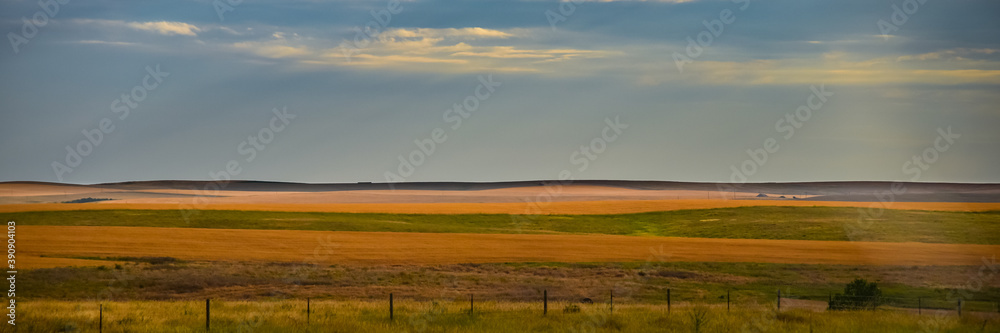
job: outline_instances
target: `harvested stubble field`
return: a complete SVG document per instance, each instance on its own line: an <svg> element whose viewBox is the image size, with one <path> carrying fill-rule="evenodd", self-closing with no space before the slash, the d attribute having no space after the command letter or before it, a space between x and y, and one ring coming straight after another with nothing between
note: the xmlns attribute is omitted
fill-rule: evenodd
<svg viewBox="0 0 1000 333"><path fill-rule="evenodd" d="M991 245L787 240L720 239L664 237L642 237L607 235L545 235L368 232L333 232L290 230L255 230L133 227L20 226L18 236L24 245L21 260L23 268L50 267L46 257L168 256L186 260L215 260L300 262L310 260L326 264L437 264L507 262L600 262L653 260L788 263L905 265L970 265L979 263L982 258L1000 253L1000 246Z"/></svg>
<svg viewBox="0 0 1000 333"><path fill-rule="evenodd" d="M792 263L943 265L976 264L980 258L1000 252L998 242L1000 223L999 212L937 212L885 210L882 220L867 224L863 232L850 232L851 227L859 226L856 209L823 207L745 207L615 215L552 215L525 217L512 215L435 215L220 211L203 211L183 221L177 211L110 210L7 213L5 217L19 221L19 237L27 246L22 248L22 264L26 267L53 267L67 265L104 265L108 262L82 261L73 257L166 256L189 260L304 261L319 248L334 255L324 257L323 263L380 264L431 264L509 262L573 262L647 260L655 248L661 260Z"/></svg>

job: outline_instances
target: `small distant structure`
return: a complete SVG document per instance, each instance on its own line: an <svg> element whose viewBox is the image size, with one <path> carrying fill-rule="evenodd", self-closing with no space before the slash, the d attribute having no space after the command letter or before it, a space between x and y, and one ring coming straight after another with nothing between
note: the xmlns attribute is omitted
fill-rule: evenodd
<svg viewBox="0 0 1000 333"><path fill-rule="evenodd" d="M760 193L755 197L761 198L768 197L768 195L761 193Z"/></svg>
<svg viewBox="0 0 1000 333"><path fill-rule="evenodd" d="M366 182L357 182L357 184L372 184L372 182L368 181L364 181Z"/></svg>
<svg viewBox="0 0 1000 333"><path fill-rule="evenodd" d="M61 203L67 203L71 204L76 203L86 203L95 202L106 201L115 200L111 198L99 198L85 197L87 198L82 198L68 201L64 201Z"/></svg>

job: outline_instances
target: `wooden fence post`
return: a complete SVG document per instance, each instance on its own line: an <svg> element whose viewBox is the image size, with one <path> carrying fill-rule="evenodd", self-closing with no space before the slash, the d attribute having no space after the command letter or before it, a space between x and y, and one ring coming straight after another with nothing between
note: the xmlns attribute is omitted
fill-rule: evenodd
<svg viewBox="0 0 1000 333"><path fill-rule="evenodd" d="M543 291L543 315L547 315L547 289L546 289L544 290Z"/></svg>
<svg viewBox="0 0 1000 333"><path fill-rule="evenodd" d="M310 298L307 298L307 327L310 323L310 321L311 305Z"/></svg>
<svg viewBox="0 0 1000 333"><path fill-rule="evenodd" d="M206 297L206 331L210 331L210 299Z"/></svg>
<svg viewBox="0 0 1000 333"><path fill-rule="evenodd" d="M668 314L670 313L671 307L671 289L668 288L667 293L667 300Z"/></svg>
<svg viewBox="0 0 1000 333"><path fill-rule="evenodd" d="M730 295L731 291L729 290L727 290L726 301L727 299L727 312L730 312Z"/></svg>
<svg viewBox="0 0 1000 333"><path fill-rule="evenodd" d="M614 305L613 288L610 292L610 312L613 313Z"/></svg>
<svg viewBox="0 0 1000 333"><path fill-rule="evenodd" d="M958 302L957 313L960 318L962 314L962 299L958 299Z"/></svg>
<svg viewBox="0 0 1000 333"><path fill-rule="evenodd" d="M918 297L918 315L922 315L922 298L920 297Z"/></svg>
<svg viewBox="0 0 1000 333"><path fill-rule="evenodd" d="M470 315L474 315L474 295L470 293Z"/></svg>
<svg viewBox="0 0 1000 333"><path fill-rule="evenodd" d="M393 319L394 314L393 313L393 293L390 293L389 302L389 318L391 322Z"/></svg>
<svg viewBox="0 0 1000 333"><path fill-rule="evenodd" d="M100 304L99 307L99 332L103 332L103 304Z"/></svg>
<svg viewBox="0 0 1000 333"><path fill-rule="evenodd" d="M780 313L781 305L781 295L780 288L777 292L777 309Z"/></svg>

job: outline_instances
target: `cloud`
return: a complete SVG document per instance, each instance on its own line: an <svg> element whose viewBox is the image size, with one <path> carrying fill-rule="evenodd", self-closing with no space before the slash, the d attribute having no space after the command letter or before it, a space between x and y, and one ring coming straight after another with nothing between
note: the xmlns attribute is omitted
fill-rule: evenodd
<svg viewBox="0 0 1000 333"><path fill-rule="evenodd" d="M616 54L608 51L575 49L565 47L553 48L531 45L531 37L536 34L528 29L515 29L504 31L472 27L465 28L430 29L426 28L388 30L366 48L359 50L361 57L366 60L358 63L346 62L341 64L356 66L406 67L407 61L394 62L393 60L408 60L417 59L422 63L450 64L450 68L429 68L429 70L442 70L454 72L491 70L498 71L539 72L551 72L555 70L546 63L568 61L580 58L600 58ZM372 62L373 58L381 61ZM338 55L342 57L342 51Z"/></svg>
<svg viewBox="0 0 1000 333"><path fill-rule="evenodd" d="M365 54L361 54L355 57L359 59L354 65L378 65L395 64L412 63L425 64L434 63L457 64L465 64L469 62L461 59L446 59L431 57L416 56L396 55L388 55L380 56Z"/></svg>
<svg viewBox="0 0 1000 333"><path fill-rule="evenodd" d="M223 26L218 28L221 30L233 35L240 35L242 34L228 27Z"/></svg>
<svg viewBox="0 0 1000 333"><path fill-rule="evenodd" d="M504 59L538 59L542 61L558 61L581 57L600 56L603 52L597 51L570 49L537 50L527 49L520 49L510 46L495 46L493 47L469 47L468 50L452 53L451 56L482 57Z"/></svg>
<svg viewBox="0 0 1000 333"><path fill-rule="evenodd" d="M1000 84L1000 70L989 68L977 68L976 63L958 60L946 68L917 67L883 58L857 61L845 60L832 56L820 61L809 59L758 60L739 62L715 61L701 61L690 64L681 78L690 82L699 82L709 84L740 84L755 85L823 83L845 85L918 84L950 85L969 84ZM639 78L641 84L651 83L651 78Z"/></svg>
<svg viewBox="0 0 1000 333"><path fill-rule="evenodd" d="M476 27L460 28L424 28L390 29L378 35L377 38L353 48L350 44L337 47L334 40L319 38L288 32L268 32L266 39L228 43L230 49L272 59L287 59L293 63L311 66L347 67L360 69L458 73L491 71L496 72L556 72L552 64L580 59L605 57L615 53L598 50L586 50L563 47L554 48L530 45L532 32L527 29L495 30Z"/></svg>
<svg viewBox="0 0 1000 333"><path fill-rule="evenodd" d="M127 23L128 27L139 30L155 32L164 35L176 35L195 36L202 30L194 25L182 22L160 21L154 22L131 22Z"/></svg>
<svg viewBox="0 0 1000 333"><path fill-rule="evenodd" d="M389 30L380 35L389 38L441 38L445 37L450 38L473 39L492 38L508 38L516 35L508 32L477 27L467 27L465 28L445 28L441 29L429 28L405 29L395 29Z"/></svg>
<svg viewBox="0 0 1000 333"><path fill-rule="evenodd" d="M312 52L306 46L296 46L286 45L276 42L239 42L232 45L234 48L251 52L259 56L276 59L281 58L299 57L307 55Z"/></svg>
<svg viewBox="0 0 1000 333"><path fill-rule="evenodd" d="M79 40L72 43L81 44L91 44L104 45L127 46L131 46L140 45L137 43L126 42L114 41L92 40Z"/></svg>
<svg viewBox="0 0 1000 333"><path fill-rule="evenodd" d="M140 31L152 32L164 35L176 35L195 36L203 30L197 26L185 22L167 21L129 22L118 20L92 19L73 19L71 22L82 25L93 26L109 29L113 29L128 28ZM232 29L224 28L219 29L230 32L235 33Z"/></svg>
<svg viewBox="0 0 1000 333"><path fill-rule="evenodd" d="M919 61L942 60L965 60L971 58L989 57L995 54L1000 55L1000 50L990 49L985 48L981 49L957 48L956 49L952 49L913 55L906 55L897 57L895 61Z"/></svg>
<svg viewBox="0 0 1000 333"><path fill-rule="evenodd" d="M291 64L324 67L347 67L359 69L442 73L515 72L554 76L578 75L587 76L619 76L644 86L653 86L669 82L714 85L785 85L823 83L847 85L910 84L958 85L963 84L1000 84L1000 50L993 48L956 48L910 54L866 53L855 50L869 41L857 37L805 44L819 45L836 43L838 51L791 53L765 59L748 59L740 54L741 47L720 48L685 66L684 73L671 73L675 67L670 57L663 56L662 45L636 44L607 45L582 43L587 37L568 31L553 40L550 32L542 28L493 29L478 27L430 28L417 27L388 29L369 42L354 48L304 31L275 27L239 35L212 25L200 27L182 22L130 22L103 20L83 20L108 27L124 27L166 35L199 36L189 42L206 42L205 50L221 48L256 57L284 60ZM138 41L106 41L96 38L76 42L80 44L99 44L125 46L139 45ZM585 49L576 45L597 45L592 49ZM224 34L208 34L216 29Z"/></svg>

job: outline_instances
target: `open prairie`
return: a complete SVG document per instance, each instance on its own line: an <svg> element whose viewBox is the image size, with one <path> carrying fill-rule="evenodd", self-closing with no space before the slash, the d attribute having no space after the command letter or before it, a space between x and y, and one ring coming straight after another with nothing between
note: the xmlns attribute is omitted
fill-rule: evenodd
<svg viewBox="0 0 1000 333"><path fill-rule="evenodd" d="M592 327L597 331L641 331L667 322L687 332L700 311L715 318L710 332L744 327L745 318L759 318L766 331L817 329L863 331L876 322L888 329L923 327L909 310L938 313L954 331L970 331L1000 325L992 315L1000 289L994 270L1000 245L1000 202L993 201L992 186L911 184L910 200L879 201L875 194L884 184L751 184L748 191L711 191L716 184L613 183L579 184L555 188L535 183L403 185L404 189L380 189L384 184L299 184L236 182L228 189L212 193L184 188L206 183L152 183L69 186L57 184L0 184L8 190L0 209L3 218L17 222L19 285L33 305L23 307L25 324L41 330L88 331L93 327L92 299L105 304L105 329L156 331L194 329L202 324L194 300L213 299L213 330L285 331L290 327L304 328L300 300L313 298L311 329L381 331L416 330L508 331L510 317L531 317L544 293L557 315L524 324L524 329L552 331L560 327ZM828 297L858 277L878 281L888 296L882 314L825 312ZM953 292L972 283L982 283L975 295L966 299L965 311L987 321L953 318ZM417 322L387 322L379 309L388 293L396 294L397 315ZM615 291L616 319L592 319L607 314L608 292ZM469 294L477 297L477 316L469 317L462 309ZM773 308L777 289L784 293L783 313ZM585 298L599 303L565 313ZM671 301L681 317L664 312L663 305ZM168 311L166 321L153 320L148 313ZM737 312L722 312L731 295Z"/></svg>
<svg viewBox="0 0 1000 333"><path fill-rule="evenodd" d="M0 24L8 41L0 59L0 217L8 224L4 317L0 332L251 332L564 333L677 332L706 333L1000 333L1000 93L1000 0L927 1L669 0L258 0L132 1L0 0Z"/></svg>

